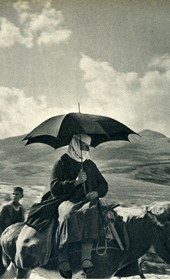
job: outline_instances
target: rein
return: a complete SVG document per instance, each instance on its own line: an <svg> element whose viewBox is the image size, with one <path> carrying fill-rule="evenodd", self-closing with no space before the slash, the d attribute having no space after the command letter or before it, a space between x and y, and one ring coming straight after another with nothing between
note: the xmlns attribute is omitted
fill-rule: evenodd
<svg viewBox="0 0 170 280"><path fill-rule="evenodd" d="M108 242L111 241L105 238L105 242L104 245L100 245L99 242L97 243L96 247L91 250L94 251L95 251L97 255L102 256L104 256L107 252L108 249L120 251L120 248L119 248L115 246L115 247L112 245L113 246L109 245L108 247ZM100 250L103 250L103 252L100 252Z"/></svg>
<svg viewBox="0 0 170 280"><path fill-rule="evenodd" d="M97 255L102 256L106 254L108 248L107 244L107 240L105 238L105 244L104 248L101 246L99 246L99 241L97 244L96 248L93 250L95 250ZM100 249L104 249L102 253L99 252L99 250L102 250Z"/></svg>

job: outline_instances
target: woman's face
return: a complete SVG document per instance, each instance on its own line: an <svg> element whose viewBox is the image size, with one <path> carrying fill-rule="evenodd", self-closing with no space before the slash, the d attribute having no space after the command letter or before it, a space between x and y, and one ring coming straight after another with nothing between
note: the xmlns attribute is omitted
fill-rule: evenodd
<svg viewBox="0 0 170 280"><path fill-rule="evenodd" d="M81 150L88 151L89 151L90 147L89 149L89 145L88 145L82 141L80 141L80 146Z"/></svg>

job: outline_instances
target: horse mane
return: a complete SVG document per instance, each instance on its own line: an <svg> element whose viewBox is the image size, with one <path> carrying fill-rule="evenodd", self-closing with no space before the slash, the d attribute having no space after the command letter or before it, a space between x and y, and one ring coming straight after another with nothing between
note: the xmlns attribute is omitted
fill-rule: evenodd
<svg viewBox="0 0 170 280"><path fill-rule="evenodd" d="M139 207L135 206L130 207L126 207L120 206L116 208L116 212L122 217L125 222L133 219L134 220L138 220L142 218L143 218L150 213L151 214L156 217L156 218L161 224L165 224L166 222L170 222L170 201L157 201L147 205L143 205Z"/></svg>
<svg viewBox="0 0 170 280"><path fill-rule="evenodd" d="M121 207L116 208L116 211L119 216L121 216L124 221L125 222L133 220L137 220L136 221L144 218L147 214L147 208L146 206L136 207L138 206L128 207L123 207L119 206Z"/></svg>

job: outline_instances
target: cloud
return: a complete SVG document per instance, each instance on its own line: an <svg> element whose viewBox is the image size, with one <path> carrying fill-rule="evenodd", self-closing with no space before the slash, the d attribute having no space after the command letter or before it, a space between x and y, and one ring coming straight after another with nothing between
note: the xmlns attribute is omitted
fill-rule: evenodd
<svg viewBox="0 0 170 280"><path fill-rule="evenodd" d="M37 1L19 1L14 3L13 7L17 14L19 21L18 26L5 18L0 17L0 47L10 47L17 43L21 44L28 48L35 46L33 45L44 46L48 46L53 44L57 45L58 44L67 42L69 40L72 33L71 31L63 27L64 22L64 18L62 12L58 11L51 7L51 1Z"/></svg>
<svg viewBox="0 0 170 280"><path fill-rule="evenodd" d="M170 70L170 56L169 54L165 54L161 56L156 56L152 58L150 63L149 64L149 68L159 70L157 69L164 71L166 71Z"/></svg>
<svg viewBox="0 0 170 280"><path fill-rule="evenodd" d="M40 46L45 45L43 46L47 45L58 44L61 42L66 41L69 35L69 30L68 32L64 32L60 30L52 32L51 33L47 32L42 32L38 39L37 40L37 44Z"/></svg>
<svg viewBox="0 0 170 280"><path fill-rule="evenodd" d="M88 108L88 112L107 115L119 120L138 132L143 129L148 128L170 135L169 121L170 115L169 111L170 105L169 91L170 85L170 57L166 55L154 57L149 64L147 70L141 78L137 73L133 72L126 73L116 71L108 62L96 61L90 57L83 54L80 61L80 69L82 70L83 78L88 95L88 100L83 100L84 106Z"/></svg>
<svg viewBox="0 0 170 280"><path fill-rule="evenodd" d="M29 3L28 1L23 1L22 0L15 2L13 5L13 7L18 13L19 14L25 11L30 10Z"/></svg>
<svg viewBox="0 0 170 280"><path fill-rule="evenodd" d="M0 98L1 102L0 113L0 138L4 138L16 135L21 135L29 132L36 126L46 119L53 116L57 114L62 114L64 113L63 109L56 107L51 108L48 104L47 97L42 95L37 101L32 97L26 97L24 91L19 89L13 88L12 89L4 87L0 87Z"/></svg>
<svg viewBox="0 0 170 280"><path fill-rule="evenodd" d="M169 56L164 56L154 57L149 64L146 72L140 77L137 73L133 72L128 73L116 71L108 62L102 61L97 61L86 55L82 55L80 62L80 68L82 72L83 79L87 94L82 96L81 105L81 112L88 113L106 115L116 119L124 123L132 129L138 132L143 129L147 128L164 133L165 135L170 136L169 120L170 116L169 110L170 106L169 90L170 86L170 77ZM63 114L68 112L68 107L65 103L66 109L50 106L47 96L42 96L37 99L33 97L27 97L22 89L0 87L0 98L1 102L0 113L0 138L28 133L37 125L46 119L57 114ZM156 69L156 62L161 65L161 70ZM69 111L74 111L74 108L69 107Z"/></svg>
<svg viewBox="0 0 170 280"><path fill-rule="evenodd" d="M1 26L0 35L0 47L10 47L16 43L17 42L23 44L27 44L25 45L30 46L30 38L26 37L24 38L21 33L19 28L12 23L8 21L8 20L4 18L0 18L0 28Z"/></svg>

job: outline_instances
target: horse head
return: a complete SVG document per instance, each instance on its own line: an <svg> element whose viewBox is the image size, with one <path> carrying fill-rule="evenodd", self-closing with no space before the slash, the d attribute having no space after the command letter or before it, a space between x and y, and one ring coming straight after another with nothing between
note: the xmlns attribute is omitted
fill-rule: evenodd
<svg viewBox="0 0 170 280"><path fill-rule="evenodd" d="M16 242L16 249L15 262L16 266L21 268L24 269L30 269L44 265L47 263L50 257L51 251L51 247L52 229L53 225L52 222L48 229L42 232L40 230L40 232L33 228L26 225L25 224L21 231Z"/></svg>
<svg viewBox="0 0 170 280"><path fill-rule="evenodd" d="M39 241L37 237L36 236L36 230L32 228L25 225L21 231L21 232L16 242L16 249L15 262L16 266L22 268L22 269L29 268L35 268L39 263L39 256L37 257L36 251L39 246ZM25 232L27 233L25 236Z"/></svg>

